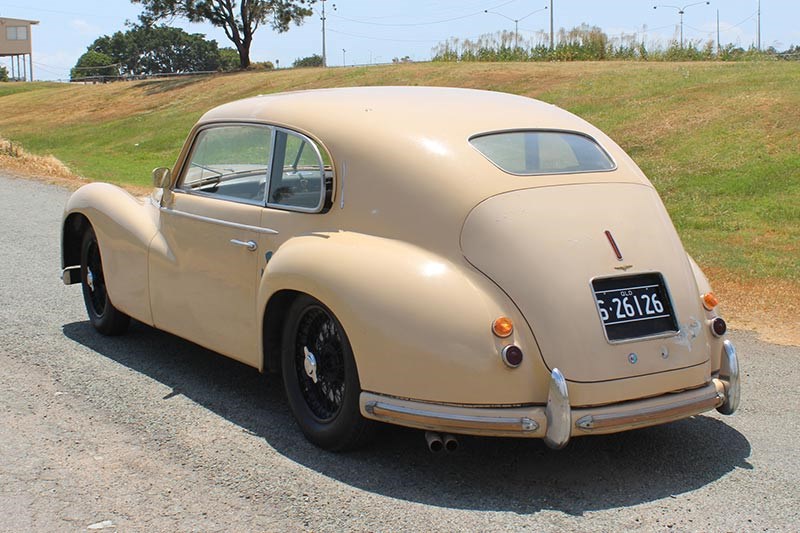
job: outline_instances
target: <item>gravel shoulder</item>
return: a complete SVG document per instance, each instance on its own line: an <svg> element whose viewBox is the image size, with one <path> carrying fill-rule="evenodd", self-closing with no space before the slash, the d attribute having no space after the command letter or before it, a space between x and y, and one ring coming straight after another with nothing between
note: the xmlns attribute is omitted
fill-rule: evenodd
<svg viewBox="0 0 800 533"><path fill-rule="evenodd" d="M78 286L64 287L58 278L60 213L69 191L56 186L0 176L0 247L2 251L0 297L0 531L75 531L90 527L129 531L470 530L602 531L627 529L641 531L732 531L751 530L796 531L800 518L800 446L794 430L799 424L800 347L768 345L747 332L732 332L744 373L742 408L733 418L709 414L663 426L611 436L577 439L558 453L534 440L464 438L459 452L444 456L427 453L420 432L388 427L371 448L344 455L325 453L306 443L290 416L279 381L175 337L135 323L127 336L107 339L96 334L86 319Z"/></svg>

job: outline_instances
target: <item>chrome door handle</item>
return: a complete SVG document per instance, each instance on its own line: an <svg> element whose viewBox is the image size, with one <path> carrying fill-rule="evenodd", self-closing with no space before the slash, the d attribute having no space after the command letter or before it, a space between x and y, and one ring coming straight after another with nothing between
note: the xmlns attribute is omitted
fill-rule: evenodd
<svg viewBox="0 0 800 533"><path fill-rule="evenodd" d="M250 251L255 251L257 248L257 243L251 240L249 241L243 241L235 239L231 239L230 242L232 244L245 247Z"/></svg>

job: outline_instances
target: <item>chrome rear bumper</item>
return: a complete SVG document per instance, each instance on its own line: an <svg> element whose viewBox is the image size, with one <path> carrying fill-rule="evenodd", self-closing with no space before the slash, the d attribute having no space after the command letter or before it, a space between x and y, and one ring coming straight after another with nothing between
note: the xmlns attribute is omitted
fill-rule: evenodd
<svg viewBox="0 0 800 533"><path fill-rule="evenodd" d="M432 404L362 392L360 399L361 412L366 418L421 429L465 434L543 438L548 446L558 449L564 447L572 436L611 433L674 421L714 409L724 414L732 414L738 407L740 392L738 360L732 342L725 340L723 347L722 361L719 376L702 387L646 399L594 407L572 409L570 405L566 380L558 369L552 370L547 406L485 408Z"/></svg>

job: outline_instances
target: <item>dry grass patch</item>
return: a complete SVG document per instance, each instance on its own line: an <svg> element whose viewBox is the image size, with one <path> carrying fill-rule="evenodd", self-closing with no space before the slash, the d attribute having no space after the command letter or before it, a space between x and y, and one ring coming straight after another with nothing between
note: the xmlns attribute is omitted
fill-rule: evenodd
<svg viewBox="0 0 800 533"><path fill-rule="evenodd" d="M787 280L773 279L750 280L720 269L706 268L706 272L721 302L720 311L732 328L755 331L763 340L777 344L800 346L800 283Z"/></svg>
<svg viewBox="0 0 800 533"><path fill-rule="evenodd" d="M19 144L0 138L0 168L18 176L43 179L48 182L64 185L74 189L87 182L87 180L75 174L58 159L51 155L40 156L29 153Z"/></svg>

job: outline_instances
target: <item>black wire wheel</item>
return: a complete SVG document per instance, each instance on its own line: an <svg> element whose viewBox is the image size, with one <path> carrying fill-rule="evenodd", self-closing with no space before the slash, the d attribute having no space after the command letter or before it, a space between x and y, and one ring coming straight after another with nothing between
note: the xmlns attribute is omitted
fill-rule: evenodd
<svg viewBox="0 0 800 533"><path fill-rule="evenodd" d="M359 397L361 390L357 369L350 345L342 326L330 310L318 301L306 295L301 295L291 304L284 327L282 341L282 374L290 407L302 431L311 442L324 449L341 451L358 447L368 438L370 423L359 413Z"/></svg>
<svg viewBox="0 0 800 533"><path fill-rule="evenodd" d="M131 318L114 307L109 298L107 290L100 251L94 231L90 226L84 234L81 246L81 263L80 267L82 290L87 311L91 324L101 333L107 335L121 335L126 331Z"/></svg>

